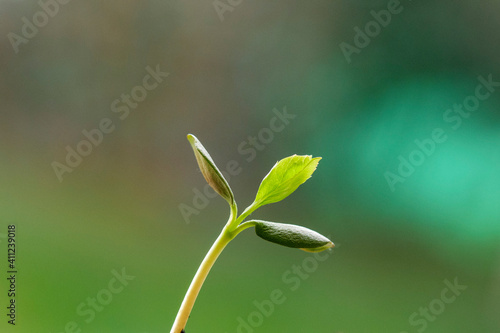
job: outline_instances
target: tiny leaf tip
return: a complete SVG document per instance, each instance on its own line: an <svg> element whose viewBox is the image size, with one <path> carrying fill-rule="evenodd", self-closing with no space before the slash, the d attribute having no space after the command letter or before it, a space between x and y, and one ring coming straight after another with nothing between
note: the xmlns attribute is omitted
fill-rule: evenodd
<svg viewBox="0 0 500 333"><path fill-rule="evenodd" d="M308 252L319 252L325 250L334 246L333 242L326 237L310 229L296 225L272 222L259 220L254 220L255 226L255 231L258 236L268 241L289 247L301 249Z"/></svg>

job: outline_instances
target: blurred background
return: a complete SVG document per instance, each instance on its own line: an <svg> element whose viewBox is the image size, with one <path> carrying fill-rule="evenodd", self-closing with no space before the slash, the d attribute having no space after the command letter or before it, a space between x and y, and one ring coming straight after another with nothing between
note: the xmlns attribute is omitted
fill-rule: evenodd
<svg viewBox="0 0 500 333"><path fill-rule="evenodd" d="M262 241L250 230L241 234L221 255L199 295L187 327L186 332L323 332L327 333L500 332L500 120L499 1L430 1L236 1L26 1L1 0L0 5L0 284L1 332L120 332L143 333L169 332L185 292L201 260L227 220L228 209L224 199L210 197L185 135L192 132L202 141L221 170L226 170L241 211L252 202L260 182L276 161L292 154L323 156L315 175L285 201L264 207L253 215L259 219L304 225L331 237L337 246L325 260ZM8 324L7 225L16 225L16 326ZM286 300L267 311L258 308L278 289ZM436 130L441 133L439 142L431 141Z"/></svg>

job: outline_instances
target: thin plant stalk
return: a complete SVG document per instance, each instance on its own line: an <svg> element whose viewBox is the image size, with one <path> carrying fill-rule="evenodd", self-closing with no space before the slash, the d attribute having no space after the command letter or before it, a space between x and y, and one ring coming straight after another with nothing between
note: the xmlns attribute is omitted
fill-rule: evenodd
<svg viewBox="0 0 500 333"><path fill-rule="evenodd" d="M239 232L235 233L229 231L229 228L235 223L236 207L232 207L231 211L231 215L228 222L206 255L198 269L190 285L179 310L170 333L179 333L183 332L186 325L195 302L201 288L206 278L215 262L225 247Z"/></svg>
<svg viewBox="0 0 500 333"><path fill-rule="evenodd" d="M208 252L194 277L182 303L170 333L179 333L183 331L200 290L208 274L216 260L222 251L231 239L225 233L221 233L216 241Z"/></svg>

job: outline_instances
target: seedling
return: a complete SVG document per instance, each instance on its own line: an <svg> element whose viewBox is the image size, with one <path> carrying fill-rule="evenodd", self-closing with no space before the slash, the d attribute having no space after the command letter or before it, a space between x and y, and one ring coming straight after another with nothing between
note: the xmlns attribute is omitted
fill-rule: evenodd
<svg viewBox="0 0 500 333"><path fill-rule="evenodd" d="M230 204L230 215L228 221L220 234L206 255L194 277L182 303L170 333L179 333L183 332L197 296L211 268L220 254L229 242L233 239L242 231L250 227L255 227L256 235L268 241L292 248L297 248L309 252L318 252L334 247L333 242L319 233L301 226L258 220L245 220L248 216L261 206L281 201L292 193L312 175L319 163L320 157L292 155L277 162L261 183L254 202L238 216L237 205L231 188L200 141L193 135L189 134L187 137L193 149L199 167L205 179L212 188Z"/></svg>

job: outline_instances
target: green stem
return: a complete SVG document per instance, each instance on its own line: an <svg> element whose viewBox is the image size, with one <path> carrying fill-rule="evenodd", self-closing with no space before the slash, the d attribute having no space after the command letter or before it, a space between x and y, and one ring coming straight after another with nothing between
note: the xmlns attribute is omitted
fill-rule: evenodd
<svg viewBox="0 0 500 333"><path fill-rule="evenodd" d="M181 333L184 329L196 299L203 284L211 268L222 251L231 239L226 232L223 231L219 236L205 257L191 283L180 308L170 333Z"/></svg>
<svg viewBox="0 0 500 333"><path fill-rule="evenodd" d="M236 205L231 205L231 214L228 222L206 255L194 277L191 283L179 310L170 333L179 333L183 332L190 314L200 290L207 276L218 257L228 243L233 239L236 234L229 231L229 227L235 219L237 212Z"/></svg>
<svg viewBox="0 0 500 333"><path fill-rule="evenodd" d="M254 227L256 224L256 222L254 221L250 221L239 225L233 232L233 237L234 237L242 231L250 227Z"/></svg>
<svg viewBox="0 0 500 333"><path fill-rule="evenodd" d="M244 219L252 213L258 208L260 207L260 203L255 202L250 205L250 206L246 208L240 216L230 224L230 228L234 231L238 229L239 229L240 223L243 222Z"/></svg>

